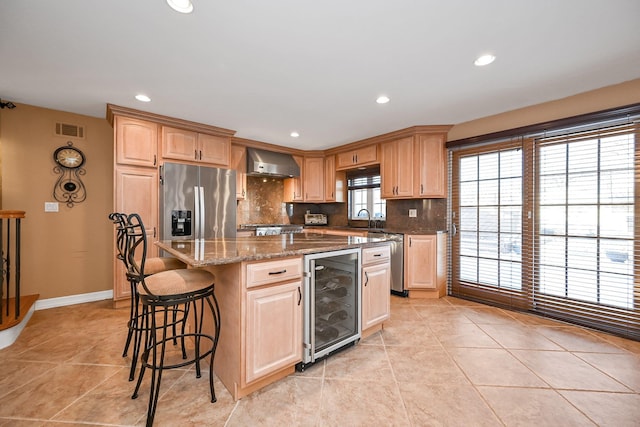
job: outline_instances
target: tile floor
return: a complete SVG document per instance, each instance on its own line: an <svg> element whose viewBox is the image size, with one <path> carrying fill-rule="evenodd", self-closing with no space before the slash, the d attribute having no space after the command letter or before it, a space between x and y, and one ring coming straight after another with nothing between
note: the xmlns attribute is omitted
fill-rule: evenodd
<svg viewBox="0 0 640 427"><path fill-rule="evenodd" d="M235 403L220 382L216 382L217 403L209 403L207 375L197 380L192 369L170 371L163 377L162 392L155 424L161 426L478 426L640 426L640 343L524 314L510 312L449 297L438 300L414 300L392 297L392 317L383 331L301 373L297 373ZM127 381L129 359L121 357L127 309L113 310L108 301L37 311L15 344L0 351L0 426L17 426L144 425L148 394L146 385L137 401L129 398L134 384Z"/></svg>

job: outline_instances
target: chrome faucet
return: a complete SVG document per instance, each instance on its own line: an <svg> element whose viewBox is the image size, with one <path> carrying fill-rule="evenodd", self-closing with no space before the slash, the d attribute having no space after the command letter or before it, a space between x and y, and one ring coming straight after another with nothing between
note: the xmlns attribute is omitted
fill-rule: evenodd
<svg viewBox="0 0 640 427"><path fill-rule="evenodd" d="M371 215L367 208L363 208L358 211L357 216L360 217L360 213L364 211L365 212L367 213L367 228L371 228Z"/></svg>

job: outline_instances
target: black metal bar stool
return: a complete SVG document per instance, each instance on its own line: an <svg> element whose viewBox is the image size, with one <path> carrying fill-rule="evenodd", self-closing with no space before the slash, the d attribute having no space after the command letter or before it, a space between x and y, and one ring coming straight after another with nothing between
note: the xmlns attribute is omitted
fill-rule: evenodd
<svg viewBox="0 0 640 427"><path fill-rule="evenodd" d="M197 269L181 269L162 272L148 276L144 274L145 269L147 242L144 226L139 216L135 213L128 216L127 232L128 246L127 252L132 274L138 274L138 291L142 308L143 331L145 331L144 350L141 357L141 367L132 399L136 398L146 370L151 369L151 383L146 426L152 426L158 401L163 370L177 368L195 364L196 377L201 378L200 360L209 357L209 383L211 395L211 402L215 402L213 363L220 332L220 318L218 304L214 294L214 276L208 271ZM166 343L180 338L183 344L183 352L182 359L165 365ZM182 324L181 332L177 333L170 327L176 324L169 319L175 306L184 307L185 314L191 322L192 330L187 333L185 320ZM208 307L213 323L213 334L203 333L206 306ZM185 354L184 340L189 337L193 339L193 347ZM138 261L131 255L137 251L141 251L142 256Z"/></svg>
<svg viewBox="0 0 640 427"><path fill-rule="evenodd" d="M129 376L129 382L135 378L135 372L142 340L142 335L144 331L142 325L142 317L139 311L139 296L137 288L139 276L135 272L131 275L131 268L127 252L128 248L127 229L128 216L123 213L114 212L109 215L109 219L116 225L116 258L122 261L124 264L126 275L130 285L131 291L130 317L127 323L128 332L122 356L126 357L133 337L133 351ZM145 275L151 275L159 272L186 268L186 265L178 259L171 257L154 257L146 259L145 270ZM179 307L175 307L172 317L174 328L185 319L184 312ZM139 257L139 254L133 254Z"/></svg>

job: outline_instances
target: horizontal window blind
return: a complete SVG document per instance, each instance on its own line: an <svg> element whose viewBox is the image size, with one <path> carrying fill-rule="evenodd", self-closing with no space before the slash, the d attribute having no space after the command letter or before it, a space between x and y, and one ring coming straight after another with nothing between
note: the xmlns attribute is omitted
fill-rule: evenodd
<svg viewBox="0 0 640 427"><path fill-rule="evenodd" d="M632 124L590 132L579 133L553 138L538 138L535 142L535 249L532 311L640 339L640 323L638 269L638 208L636 204L637 184L640 180L640 161L637 144L637 127Z"/></svg>
<svg viewBox="0 0 640 427"><path fill-rule="evenodd" d="M640 340L640 205L637 201L640 188L640 125L628 118L624 124L589 126L589 130L554 130L554 137L539 135L495 142L484 142L450 151L450 201L451 241L449 279L449 294L532 312Z"/></svg>

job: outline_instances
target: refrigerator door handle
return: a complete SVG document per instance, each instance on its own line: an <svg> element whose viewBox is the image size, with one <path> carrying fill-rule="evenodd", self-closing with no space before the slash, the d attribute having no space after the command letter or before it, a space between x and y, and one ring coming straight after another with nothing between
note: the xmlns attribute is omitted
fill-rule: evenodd
<svg viewBox="0 0 640 427"><path fill-rule="evenodd" d="M195 213L195 222L193 235L195 240L196 239L200 238L200 220L201 222L200 213L200 207L201 203L200 198L199 187L194 185Z"/></svg>
<svg viewBox="0 0 640 427"><path fill-rule="evenodd" d="M198 227L199 238L204 239L205 233L205 202L204 187L201 186L197 188L199 188L200 210L200 223Z"/></svg>

